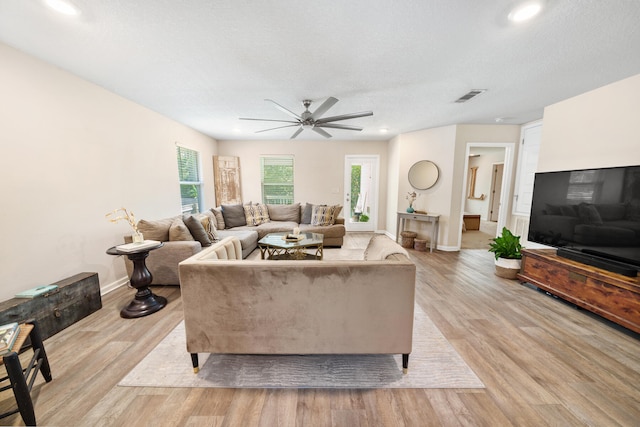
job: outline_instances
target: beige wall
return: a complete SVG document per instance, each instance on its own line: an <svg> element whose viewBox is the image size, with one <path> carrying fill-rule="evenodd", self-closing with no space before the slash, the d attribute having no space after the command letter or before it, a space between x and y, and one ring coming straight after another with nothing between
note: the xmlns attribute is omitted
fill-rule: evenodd
<svg viewBox="0 0 640 427"><path fill-rule="evenodd" d="M98 272L102 290L127 281L122 259L104 254L106 249L122 242L122 236L131 232L125 223L111 224L105 218L105 213L124 206L133 211L138 218L158 218L181 213L175 143L201 151L204 159L211 159L217 148L214 140L101 88L0 43L0 111L2 155L0 161L1 234L3 238L0 247L0 300L11 298L16 292L57 281L83 271ZM213 205L212 163L204 160L205 206Z"/></svg>
<svg viewBox="0 0 640 427"><path fill-rule="evenodd" d="M638 129L638 120L640 109L640 74L546 107L544 113L544 121L538 166L539 171L547 171L633 165L640 165L640 133Z"/></svg>
<svg viewBox="0 0 640 427"><path fill-rule="evenodd" d="M338 140L310 141L302 139L277 141L218 141L219 155L240 156L243 202L261 202L260 156L284 154L294 156L294 201L304 203L344 204L344 167L345 155L361 155L368 154L380 156L379 216L377 225L378 229L384 228L386 221L387 165L387 141L342 141Z"/></svg>
<svg viewBox="0 0 640 427"><path fill-rule="evenodd" d="M463 206L462 201L466 186L464 179L467 143L517 143L520 133L520 126L512 125L453 125L444 127L418 131L400 135L391 142L394 152L392 159L397 160L399 177L395 211L404 211L408 205L405 197L412 189L408 182L407 173L412 164L419 160L432 160L438 165L440 172L439 181L432 189L416 192L420 195L414 204L416 209L440 215L440 225L438 243L438 248L442 250L459 250ZM420 238L429 238L431 225L409 221L407 228L417 232ZM387 222L388 230L395 234L395 218L389 218ZM393 210L389 206L388 213Z"/></svg>

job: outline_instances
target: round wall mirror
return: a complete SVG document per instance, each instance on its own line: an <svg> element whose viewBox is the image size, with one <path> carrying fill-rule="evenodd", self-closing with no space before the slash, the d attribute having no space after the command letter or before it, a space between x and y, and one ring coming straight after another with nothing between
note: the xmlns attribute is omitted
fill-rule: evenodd
<svg viewBox="0 0 640 427"><path fill-rule="evenodd" d="M408 179L411 186L416 189L421 190L425 190L430 188L435 185L439 177L439 171L436 164L427 160L422 160L412 165L408 173Z"/></svg>

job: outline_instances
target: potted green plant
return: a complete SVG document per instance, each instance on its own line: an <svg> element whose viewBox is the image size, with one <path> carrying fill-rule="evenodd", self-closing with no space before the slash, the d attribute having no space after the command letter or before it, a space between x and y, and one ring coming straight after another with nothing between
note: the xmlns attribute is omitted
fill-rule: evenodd
<svg viewBox="0 0 640 427"><path fill-rule="evenodd" d="M495 263L496 267L495 274L502 278L515 279L521 267L521 260L522 256L521 251L522 247L520 243L520 236L515 235L504 226L501 235L493 238L488 251L494 253L495 257Z"/></svg>

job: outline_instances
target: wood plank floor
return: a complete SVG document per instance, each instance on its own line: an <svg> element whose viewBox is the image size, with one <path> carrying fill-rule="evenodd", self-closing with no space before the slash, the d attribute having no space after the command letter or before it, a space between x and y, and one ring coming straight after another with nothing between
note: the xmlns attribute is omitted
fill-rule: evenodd
<svg viewBox="0 0 640 427"><path fill-rule="evenodd" d="M45 384L39 378L34 389L36 415L39 425L54 426L486 426L640 426L640 337L628 331L521 284L494 276L492 255L483 250L464 250L458 253L409 251L418 268L417 302L486 385L486 389L279 390L275 389L198 389L117 387L117 383L183 319L179 287L154 287L154 292L168 298L169 305L160 312L141 319L127 320L119 317L119 311L134 295L131 289L121 288L105 296L101 310L45 341L54 377L53 383ZM346 236L345 247L364 248L370 235L359 233ZM19 414L0 420L1 425L23 425ZM11 391L1 394L0 411L10 405Z"/></svg>

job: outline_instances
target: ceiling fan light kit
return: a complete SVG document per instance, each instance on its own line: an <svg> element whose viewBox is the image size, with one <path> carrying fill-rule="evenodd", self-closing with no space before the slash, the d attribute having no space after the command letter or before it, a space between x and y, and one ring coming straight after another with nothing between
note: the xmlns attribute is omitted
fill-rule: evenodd
<svg viewBox="0 0 640 427"><path fill-rule="evenodd" d="M333 97L328 97L313 113L309 109L313 101L307 99L302 101L305 110L299 115L270 99L264 100L271 103L278 109L295 120L262 119L260 118L240 118L240 120L267 121L285 123L291 123L286 125L260 130L255 133L258 133L290 127L299 127L289 139L295 139L304 129L309 129L327 138L333 137L324 128L358 131L362 131L361 127L333 123L333 122L352 119L374 115L371 111L346 114L322 118L322 116L339 101Z"/></svg>

